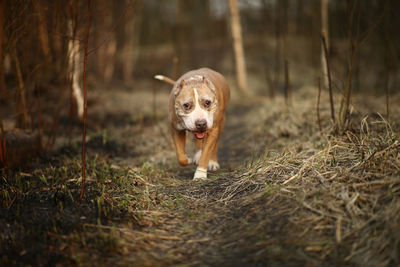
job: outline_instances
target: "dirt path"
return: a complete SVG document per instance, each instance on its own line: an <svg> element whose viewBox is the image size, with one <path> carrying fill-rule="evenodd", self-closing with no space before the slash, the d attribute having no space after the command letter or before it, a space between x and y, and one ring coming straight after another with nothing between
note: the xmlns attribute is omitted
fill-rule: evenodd
<svg viewBox="0 0 400 267"><path fill-rule="evenodd" d="M208 181L199 183L191 181L195 166L181 167L177 166L174 153L170 151L159 152L164 149L169 150L166 139L161 135L168 131L165 127L165 116L161 116L158 126L150 125L136 138L135 146L142 142L146 144L146 148L140 151L145 159L151 159L162 164L157 166L173 177L172 185L170 180L158 182L152 190L163 195L175 204L166 207L157 207L157 212L168 215L164 222L142 229L150 235L165 234L165 239L158 240L156 245L147 253L155 253L155 259L162 261L169 258L171 263L202 264L209 264L214 265L220 263L231 265L239 265L260 262L278 263L287 262L298 264L300 260L295 260L291 257L282 257L295 247L285 244L285 238L291 239L287 235L282 240L282 231L291 227L286 216L291 209L287 208L290 204L278 199L260 196L259 191L262 185L245 185L239 192L235 192L234 186L241 178L240 174L246 165L259 158L265 151L268 140L260 132L258 124L264 121L258 118L258 110L260 103L254 100L238 103L234 100L228 108L226 126L220 142L219 159L223 169L211 174ZM130 261L131 254L128 258L118 258L118 261ZM268 252L263 251L264 244L268 244ZM152 143L147 143L142 138L152 139ZM126 164L128 158L124 158L120 164ZM187 150L193 150L193 146L189 144ZM145 259L149 260L149 255L145 254ZM240 203L247 200L248 204ZM256 230L251 228L258 226Z"/></svg>
<svg viewBox="0 0 400 267"><path fill-rule="evenodd" d="M222 169L210 175L210 179L201 183L191 181L195 166L181 167L177 165L174 152L170 147L165 112L162 106L166 101L167 94L161 94L156 100L160 114L157 124L151 123L152 100L146 99L146 94L135 94L133 101L141 101L143 109L136 112L129 101L127 92L122 92L120 96L114 93L110 96L101 96L105 98L113 97L113 102L119 102L118 109L110 108L108 118L119 117L114 114L130 114L121 116L122 119L135 117L135 112L142 113L140 129L134 122L130 128L122 123L113 123L109 129L110 138L125 143L124 151L134 151L113 156L112 160L121 166L135 168L141 162L145 164L150 160L158 170L174 178L156 182L149 190L153 193L160 194L173 204L162 207L154 207L163 219L163 223L156 223L141 230L150 236L157 236L160 232L166 235L165 239L157 240L157 243L142 255L150 265L154 263L148 253L154 254L155 260L164 261L169 258L171 263L204 264L215 264L222 263L233 265L260 261L281 262L280 255L286 254L286 249L293 249L292 245L286 248L281 239L281 234L288 225L287 219L281 209L285 204L278 199L263 198L258 195L252 200L251 195L258 192L263 185L247 185L238 192L234 191L235 182L241 179L240 172L266 152L268 139L262 131L264 119L259 118L260 101L254 100L238 102L234 99L227 110L227 122L220 142L219 159ZM255 258L254 254L261 253L265 237L268 237L268 247L272 249L275 260L266 253L262 253ZM139 255L128 255L130 256L113 258L118 262L129 262ZM263 225L256 235L251 228L258 225L262 221ZM187 151L192 152L194 148L191 144L189 135ZM126 139L129 132L136 137ZM124 223L121 228L129 232ZM247 204L239 203L246 200ZM129 103L124 107L124 101ZM290 256L287 260L293 262ZM264 201L269 206L264 206Z"/></svg>
<svg viewBox="0 0 400 267"><path fill-rule="evenodd" d="M216 265L221 264L229 266L255 265L259 264L297 266L304 264L306 260L294 255L293 251L297 246L290 241L296 237L291 235L294 225L288 221L289 213L294 210L290 207L294 202L272 196L266 196L259 192L262 185L256 184L246 186L237 191L232 187L236 186L240 188L241 171L249 164L259 158L266 150L266 140L257 135L257 118L254 118L254 102L245 103L238 104L233 103L227 111L227 123L221 141L219 156L222 167L221 171L211 174L210 180L203 183L195 183L190 181L194 168L177 168L169 169L169 172L177 172L177 179L182 179L188 182L177 187L168 187L168 194L177 195L185 200L188 204L191 211L188 215L187 207L178 211L177 216L190 225L191 233L180 236L185 240L181 244L180 253L186 254L190 258L186 263L197 265ZM180 232L181 226L177 225L176 231ZM165 190L164 184L161 190Z"/></svg>

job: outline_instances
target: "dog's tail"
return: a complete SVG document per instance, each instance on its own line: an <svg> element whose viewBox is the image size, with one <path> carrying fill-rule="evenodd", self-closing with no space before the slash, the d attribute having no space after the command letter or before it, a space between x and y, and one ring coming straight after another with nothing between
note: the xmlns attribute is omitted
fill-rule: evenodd
<svg viewBox="0 0 400 267"><path fill-rule="evenodd" d="M169 84L170 84L174 85L175 83L175 81L170 78L167 77L162 75L155 75L154 78L158 80L160 80Z"/></svg>

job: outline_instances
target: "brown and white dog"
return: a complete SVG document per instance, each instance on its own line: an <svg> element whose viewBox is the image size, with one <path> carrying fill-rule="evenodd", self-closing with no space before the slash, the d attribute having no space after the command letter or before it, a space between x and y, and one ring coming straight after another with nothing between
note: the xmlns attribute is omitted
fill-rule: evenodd
<svg viewBox="0 0 400 267"><path fill-rule="evenodd" d="M193 179L207 179L207 170L213 171L219 169L219 164L217 159L218 141L223 129L225 121L225 112L230 96L230 91L228 83L221 74L208 68L202 68L188 72L179 78L176 82L164 76L160 75L155 76L156 79L162 80L173 85L169 100L169 120L171 124L171 131L175 146L177 159L180 165L186 166L192 162L198 165ZM188 158L185 152L186 131L190 132L194 135L196 144L196 153L192 159Z"/></svg>

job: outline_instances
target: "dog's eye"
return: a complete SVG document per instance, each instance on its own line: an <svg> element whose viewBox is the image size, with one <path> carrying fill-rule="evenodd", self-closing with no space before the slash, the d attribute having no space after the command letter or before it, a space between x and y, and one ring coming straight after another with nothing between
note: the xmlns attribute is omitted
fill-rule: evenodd
<svg viewBox="0 0 400 267"><path fill-rule="evenodd" d="M207 108L211 105L211 101L209 100L205 100L204 102L204 106Z"/></svg>
<svg viewBox="0 0 400 267"><path fill-rule="evenodd" d="M184 103L183 106L185 110L187 110L191 109L191 104L189 103Z"/></svg>

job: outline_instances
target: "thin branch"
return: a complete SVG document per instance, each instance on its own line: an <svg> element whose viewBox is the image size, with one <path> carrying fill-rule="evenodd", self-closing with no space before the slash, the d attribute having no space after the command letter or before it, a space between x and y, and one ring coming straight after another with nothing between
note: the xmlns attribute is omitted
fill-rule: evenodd
<svg viewBox="0 0 400 267"><path fill-rule="evenodd" d="M389 89L389 70L386 71L385 82L386 99L386 111L387 119L389 122L390 118L389 97L390 90Z"/></svg>
<svg viewBox="0 0 400 267"><path fill-rule="evenodd" d="M5 137L5 133L3 125L2 117L0 111L0 164L3 165L4 169L6 166L6 150Z"/></svg>
<svg viewBox="0 0 400 267"><path fill-rule="evenodd" d="M81 191L79 201L80 202L82 201L84 194L85 184L86 168L86 133L87 111L87 79L86 75L87 67L88 47L90 30L91 18L91 0L88 0L88 14L86 34L84 49L83 74L83 82L84 104L83 123L82 146L82 178Z"/></svg>
<svg viewBox="0 0 400 267"><path fill-rule="evenodd" d="M6 91L5 79L3 61L3 50L4 36L3 31L4 23L4 7L5 1L1 1L0 4L0 62L1 60L0 67L0 101L5 101Z"/></svg>
<svg viewBox="0 0 400 267"><path fill-rule="evenodd" d="M179 58L175 56L173 58L173 74L172 76L174 80L177 80L178 79L179 71Z"/></svg>
<svg viewBox="0 0 400 267"><path fill-rule="evenodd" d="M320 104L321 88L321 79L322 78L318 77L318 91L317 108L317 120L320 133L321 132L322 132L321 122L320 115Z"/></svg>
<svg viewBox="0 0 400 267"><path fill-rule="evenodd" d="M350 56L349 63L346 80L341 101L339 112L339 128L341 131L345 130L348 120L351 95L352 87L352 82L355 62L357 55L360 43L360 38L359 40L360 32L360 10L356 15L356 9L357 3L356 1L351 5L349 0L347 2L348 26L348 35ZM355 35L353 34L353 30L355 19L357 20Z"/></svg>
<svg viewBox="0 0 400 267"><path fill-rule="evenodd" d="M19 88L18 95L18 101L17 103L18 107L22 109L22 112L19 108L18 111L18 115L17 120L18 118L18 123L21 123L21 112L22 114L22 124L23 128L27 128L27 124L28 116L26 106L26 99L25 86L22 75L21 67L16 48L16 44L14 44L12 52L13 52L18 81L18 90Z"/></svg>
<svg viewBox="0 0 400 267"><path fill-rule="evenodd" d="M330 103L331 111L331 117L333 121L334 123L335 121L335 115L333 99L332 88L331 76L330 69L329 58L326 40L326 33L324 32L322 32L322 36L321 34L324 51L326 62L327 71L328 79Z"/></svg>
<svg viewBox="0 0 400 267"><path fill-rule="evenodd" d="M290 85L289 68L289 64L287 59L285 59L284 64L285 83L284 88L284 93L286 105L290 104L289 103Z"/></svg>
<svg viewBox="0 0 400 267"><path fill-rule="evenodd" d="M41 99L40 90L39 86L36 86L37 96L37 111L38 115L37 122L37 128L39 139L39 149L42 149L42 112Z"/></svg>
<svg viewBox="0 0 400 267"><path fill-rule="evenodd" d="M52 124L49 136L48 137L46 145L46 150L51 151L53 150L53 147L57 136L57 132L59 124L61 107L58 107L54 118Z"/></svg>

